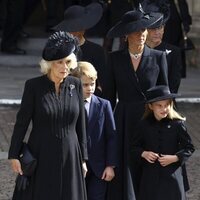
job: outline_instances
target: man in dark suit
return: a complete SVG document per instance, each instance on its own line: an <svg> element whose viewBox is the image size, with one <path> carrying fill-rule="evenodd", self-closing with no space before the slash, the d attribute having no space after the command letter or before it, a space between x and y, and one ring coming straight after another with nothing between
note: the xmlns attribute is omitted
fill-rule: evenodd
<svg viewBox="0 0 200 200"><path fill-rule="evenodd" d="M5 24L3 29L1 45L1 51L5 53L12 54L24 55L26 52L25 50L21 49L17 46L18 39L19 39L23 22L24 13L25 5L25 0L8 0L6 6L6 13Z"/></svg>
<svg viewBox="0 0 200 200"><path fill-rule="evenodd" d="M111 106L109 101L96 96L93 94L95 90L95 84L97 77L97 72L91 64L87 62L79 62L77 67L72 74L73 75L81 78L83 85L83 95L85 103L86 115L86 129L88 140L88 161L86 162L88 170L86 177L86 184L88 196L88 200L106 200L106 193L109 181L113 179L115 175L114 169L117 164L117 138L115 124Z"/></svg>
<svg viewBox="0 0 200 200"><path fill-rule="evenodd" d="M95 93L95 94L99 96L103 96L103 90L105 83L106 59L106 54L105 50L101 46L86 39L85 34L86 30L87 30L95 25L101 19L103 11L102 6L98 3L92 3L88 5L84 7L85 6L76 5L72 6L67 9L66 10L64 14L64 20L56 26L55 25L54 29L59 30L70 32L73 35L77 37L79 41L79 45L81 50L81 54L79 56L79 60L86 61L87 61L93 64L98 73L98 77L97 86Z"/></svg>

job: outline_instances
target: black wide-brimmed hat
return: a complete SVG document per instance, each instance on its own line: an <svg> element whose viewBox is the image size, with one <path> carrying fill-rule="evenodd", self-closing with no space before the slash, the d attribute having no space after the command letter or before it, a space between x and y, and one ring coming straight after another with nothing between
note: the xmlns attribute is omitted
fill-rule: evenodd
<svg viewBox="0 0 200 200"><path fill-rule="evenodd" d="M159 21L153 24L150 28L156 28L162 26L160 25L165 25L168 20L170 16L170 6L167 2L158 0L153 1L149 0L144 0L141 4L143 8L146 13L159 13L163 14L163 20L161 21Z"/></svg>
<svg viewBox="0 0 200 200"><path fill-rule="evenodd" d="M122 19L114 26L108 31L107 36L108 38L119 37L130 34L130 33L139 31L147 28L151 25L155 23L162 18L162 14L153 15L144 13L144 11L140 8L138 9L126 12L122 17Z"/></svg>
<svg viewBox="0 0 200 200"><path fill-rule="evenodd" d="M101 5L98 3L92 3L84 7L79 5L70 6L65 12L64 15L64 20L53 28L54 30L58 30L72 32L76 32L89 29L90 28L97 24L97 23L101 18L103 13L103 9Z"/></svg>
<svg viewBox="0 0 200 200"><path fill-rule="evenodd" d="M152 16L156 16L160 15L158 16L162 15L163 16L159 18L161 19L157 20L158 21L148 27L148 29L155 29L160 27L165 24L164 19L164 17L162 13L155 12L151 12L150 15Z"/></svg>
<svg viewBox="0 0 200 200"><path fill-rule="evenodd" d="M146 103L150 103L154 102L168 99L172 99L176 97L181 96L179 94L171 93L168 86L162 85L158 85L160 86L155 86L151 88L146 91Z"/></svg>
<svg viewBox="0 0 200 200"><path fill-rule="evenodd" d="M42 57L44 60L49 61L58 60L64 58L73 53L76 55L77 54L79 49L78 44L78 40L69 33L68 33L64 31L59 31L57 32L56 32L49 37L45 46L43 50Z"/></svg>

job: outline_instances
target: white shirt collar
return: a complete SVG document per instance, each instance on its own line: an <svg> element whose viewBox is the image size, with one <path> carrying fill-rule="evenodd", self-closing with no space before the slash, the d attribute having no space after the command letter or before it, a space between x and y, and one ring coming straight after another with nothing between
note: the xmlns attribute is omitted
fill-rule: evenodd
<svg viewBox="0 0 200 200"><path fill-rule="evenodd" d="M83 100L85 100L89 103L91 103L91 99L92 97L92 96L85 99Z"/></svg>

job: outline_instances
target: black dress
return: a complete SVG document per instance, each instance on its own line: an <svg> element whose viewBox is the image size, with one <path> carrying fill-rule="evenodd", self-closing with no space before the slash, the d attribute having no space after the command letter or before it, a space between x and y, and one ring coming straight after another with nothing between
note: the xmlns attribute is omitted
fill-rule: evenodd
<svg viewBox="0 0 200 200"><path fill-rule="evenodd" d="M143 120L140 125L132 146L132 155L135 159L135 162L141 162L142 168L142 174L139 197L138 200L186 200L182 172L182 167L181 167L192 154L194 151L194 147L192 143L191 139L184 124L181 120L173 120L166 118L158 122L152 114L147 119ZM148 151L152 151L160 154L169 155L178 155L179 161L164 167L157 161L154 163L150 163L141 157L141 155L144 150Z"/></svg>
<svg viewBox="0 0 200 200"><path fill-rule="evenodd" d="M129 158L130 154L130 142L135 132L135 129L143 114L145 102L145 91L153 86L162 84L164 85L168 85L167 74L167 67L166 56L164 52L155 50L145 46L141 61L136 72L134 71L128 49L114 52L109 55L109 61L107 75L107 80L106 97L111 101L112 105L115 110L114 114L119 141L119 165L116 169L116 176L110 184L109 193L109 198L117 200L135 200L134 189L137 190L136 186L139 178L139 173L135 173L137 166L133 166L132 159ZM116 106L116 97L118 97L118 102Z"/></svg>
<svg viewBox="0 0 200 200"><path fill-rule="evenodd" d="M18 113L9 151L9 158L18 158L21 145L27 130L28 125L32 120L32 128L28 142L30 148L33 154L36 158L38 162L35 173L31 178L30 184L27 190L19 192L15 189L13 200L42 200L46 199L51 200L78 200L76 199L86 200L86 193L82 165L83 160L87 159L85 124L82 91L82 86L80 80L69 76L62 82L61 87L60 94L56 95L54 83L51 81L45 75L26 81L25 88L20 109Z"/></svg>

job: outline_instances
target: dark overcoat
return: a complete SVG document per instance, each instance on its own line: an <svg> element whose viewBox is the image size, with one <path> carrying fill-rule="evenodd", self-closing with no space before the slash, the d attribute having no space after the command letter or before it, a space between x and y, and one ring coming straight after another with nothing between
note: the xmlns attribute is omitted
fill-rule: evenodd
<svg viewBox="0 0 200 200"><path fill-rule="evenodd" d="M109 61L107 73L107 84L106 93L107 97L111 102L114 109L115 107L115 119L118 137L119 139L119 166L116 170L116 176L111 185L109 194L111 199L120 200L134 200L134 196L133 181L137 179L135 174L130 173L134 173L131 166L129 157L130 151L129 146L129 142L135 131L135 128L143 115L145 102L145 91L151 87L157 85L163 84L164 85L168 85L167 74L167 65L166 56L164 52L155 50L145 46L141 61L138 68L136 72L134 71L129 53L127 49L119 51L113 52L109 55ZM118 96L118 101L117 105L115 104Z"/></svg>
<svg viewBox="0 0 200 200"><path fill-rule="evenodd" d="M177 93L180 85L181 79L182 73L181 75L182 65L181 52L180 48L177 47L168 43L164 42L161 43L161 44L156 47L155 48L155 49L160 50L166 52L167 63L168 67L168 79L170 91L173 93Z"/></svg>
<svg viewBox="0 0 200 200"><path fill-rule="evenodd" d="M189 10L188 5L186 0L177 0L178 4L177 5L175 0L164 0L164 2L169 3L170 7L170 16L168 21L167 22L165 27L164 40L169 43L174 45L179 46L180 42L180 41L183 37L183 29L187 32L189 31L189 27L192 23L192 19L189 13ZM183 24L183 28L182 27Z"/></svg>
<svg viewBox="0 0 200 200"><path fill-rule="evenodd" d="M186 200L186 198L183 181L182 171L182 167L181 167L192 154L194 151L194 147L192 143L191 139L184 124L182 120L173 120L166 118L158 122L152 114L151 116L141 122L136 135L133 141L132 148L132 155L136 162L141 162L142 168L142 174L141 178L140 191L138 200ZM178 155L179 161L164 167L157 161L154 163L150 163L141 157L142 151L152 151L161 155Z"/></svg>
<svg viewBox="0 0 200 200"><path fill-rule="evenodd" d="M176 46L181 46L180 43L183 39L183 29L187 32L185 33L189 32L190 28L190 26L192 23L192 19L189 13L189 10L188 5L186 0L177 0L177 5L175 0L162 0L170 4L170 16L165 26L165 30L163 38L163 40L167 42ZM181 51L182 59L182 66L183 64L182 71L182 77L185 78L186 76L186 58L185 51L183 50Z"/></svg>
<svg viewBox="0 0 200 200"><path fill-rule="evenodd" d="M48 79L46 75L31 79L26 82L20 109L18 113L9 151L9 158L18 158L20 153L20 148L30 122L32 121L32 127L29 139L28 144L33 155L37 160L37 165L35 173L31 178L29 187L24 191L18 191L15 189L13 200L42 200L46 199L51 200L61 200L65 199L74 200L81 199L86 200L86 193L82 167L83 160L87 159L87 144L85 126L85 116L83 103L82 88L80 80L76 78L68 76L61 84L60 94L58 96L55 91L55 84Z"/></svg>

